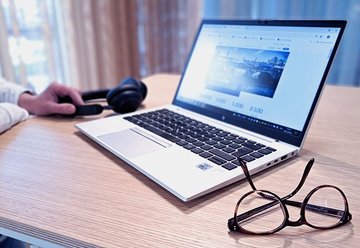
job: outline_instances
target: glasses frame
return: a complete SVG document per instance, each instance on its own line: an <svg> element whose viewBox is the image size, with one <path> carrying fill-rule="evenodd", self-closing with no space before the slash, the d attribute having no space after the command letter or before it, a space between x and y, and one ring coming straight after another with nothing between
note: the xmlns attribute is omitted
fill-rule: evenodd
<svg viewBox="0 0 360 248"><path fill-rule="evenodd" d="M237 203L234 212L234 217L228 220L228 227L230 231L239 232L248 234L263 235L272 234L279 231L288 226L298 226L305 225L317 229L325 230L335 228L351 221L352 216L349 210L348 200L342 190L335 186L331 185L321 185L315 188L308 193L302 202L288 200L292 197L301 189L314 163L315 159L313 158L307 163L300 181L296 188L289 194L281 198L272 192L265 190L258 190L255 186L250 176L250 174L245 162L240 158L237 159L243 171L248 182L253 190L242 196ZM238 223L239 221L244 220L273 206L279 203L284 215L284 219L281 225L273 230L262 232L252 232L241 227ZM313 194L323 188L332 188L338 191L343 197L345 209L343 210L308 204L309 200ZM326 215L340 216L341 218L336 224L327 226L315 226L307 221L305 213L306 210L314 211ZM249 195L255 193L263 197L273 201L238 215L237 214L240 203ZM289 221L289 212L286 205L288 205L300 208L300 218L296 221Z"/></svg>

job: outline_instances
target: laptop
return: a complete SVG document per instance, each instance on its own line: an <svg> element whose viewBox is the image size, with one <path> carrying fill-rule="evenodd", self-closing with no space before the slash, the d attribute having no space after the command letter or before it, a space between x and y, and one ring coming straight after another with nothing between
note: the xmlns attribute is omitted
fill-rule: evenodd
<svg viewBox="0 0 360 248"><path fill-rule="evenodd" d="M323 88L325 81L347 21L325 21L204 20L200 25L185 68L171 104L156 108L79 123L75 126L84 134L157 183L183 201L189 201L245 178L236 158L240 157L247 163L250 173L254 174L275 165L299 154L303 144Z"/></svg>

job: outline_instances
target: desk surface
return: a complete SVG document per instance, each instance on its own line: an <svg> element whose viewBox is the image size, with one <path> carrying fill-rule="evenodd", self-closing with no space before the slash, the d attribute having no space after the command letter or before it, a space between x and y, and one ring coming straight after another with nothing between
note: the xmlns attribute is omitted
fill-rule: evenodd
<svg viewBox="0 0 360 248"><path fill-rule="evenodd" d="M54 117L32 118L14 127L0 136L0 233L47 247L69 246L74 247L271 247L300 246L356 247L360 242L360 196L358 191L360 187L360 108L360 88L326 86L308 135L301 156L262 173L253 178L258 188L271 190L283 196L295 187L309 158L315 157L316 162L304 186L295 198L301 200L312 188L321 184L334 184L341 188L347 195L353 217L352 223L333 230L317 231L305 226L295 228L289 227L274 235L263 237L229 233L226 224L228 218L232 215L237 200L251 188L245 183L236 183L188 203L183 202L137 171L78 132L73 124L99 117L67 119ZM179 77L175 75L155 75L144 80L150 89L145 104L146 109L171 102Z"/></svg>

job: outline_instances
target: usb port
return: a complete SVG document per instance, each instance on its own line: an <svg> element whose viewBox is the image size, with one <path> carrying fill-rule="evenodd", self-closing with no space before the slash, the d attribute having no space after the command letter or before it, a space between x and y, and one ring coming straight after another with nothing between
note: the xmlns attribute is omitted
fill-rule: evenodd
<svg viewBox="0 0 360 248"><path fill-rule="evenodd" d="M281 160L283 160L287 158L287 155L285 155L281 157Z"/></svg>

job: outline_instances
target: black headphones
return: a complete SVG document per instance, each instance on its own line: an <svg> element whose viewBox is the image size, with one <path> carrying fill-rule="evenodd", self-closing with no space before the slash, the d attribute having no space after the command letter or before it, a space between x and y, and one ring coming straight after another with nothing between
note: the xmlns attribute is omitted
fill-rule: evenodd
<svg viewBox="0 0 360 248"><path fill-rule="evenodd" d="M99 90L95 91L83 92L82 95L82 99L85 101L100 99L106 99L109 106L105 106L98 104L90 104L86 105L76 106L76 111L74 115L80 116L89 115L96 115L102 113L104 109L111 109L118 113L128 113L136 110L140 105L145 98L147 94L147 89L146 85L142 82L135 79L131 77L126 77L128 78L123 79L118 86L112 89ZM59 103L70 102L72 101L69 97L59 98Z"/></svg>

